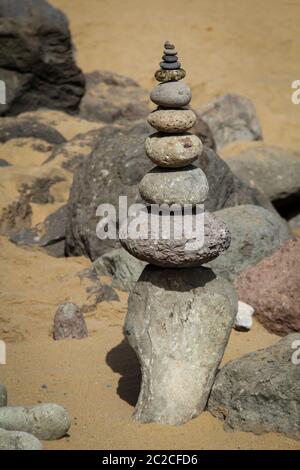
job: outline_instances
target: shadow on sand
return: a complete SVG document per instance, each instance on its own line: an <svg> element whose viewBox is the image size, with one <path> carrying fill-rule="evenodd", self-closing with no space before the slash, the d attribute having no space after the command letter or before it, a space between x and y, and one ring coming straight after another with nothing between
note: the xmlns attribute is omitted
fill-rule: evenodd
<svg viewBox="0 0 300 470"><path fill-rule="evenodd" d="M140 390L141 372L139 363L135 353L130 346L126 338L124 338L122 342L107 353L106 362L114 372L121 374L118 385L117 392L121 399L133 406L136 404Z"/></svg>

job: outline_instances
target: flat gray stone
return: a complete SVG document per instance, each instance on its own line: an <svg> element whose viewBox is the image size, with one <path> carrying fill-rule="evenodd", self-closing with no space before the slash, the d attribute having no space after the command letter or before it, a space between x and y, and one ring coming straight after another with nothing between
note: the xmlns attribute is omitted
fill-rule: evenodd
<svg viewBox="0 0 300 470"><path fill-rule="evenodd" d="M0 428L0 450L42 450L42 445L40 441L35 437L25 432L13 431L8 431Z"/></svg>
<svg viewBox="0 0 300 470"><path fill-rule="evenodd" d="M134 419L143 422L154 422L173 425L183 424L201 413L205 408L208 396L218 367L223 355L237 310L237 297L233 286L221 278L216 277L213 271L204 268L178 269L163 269L148 265L144 270L129 297L128 309L124 330L130 344L135 351L141 364L142 380L140 394L134 413Z"/></svg>
<svg viewBox="0 0 300 470"><path fill-rule="evenodd" d="M191 165L183 168L174 169L170 168L164 168L156 167L149 171L142 179L139 185L139 191L142 198L147 202L151 204L161 204L165 203L170 205L175 204L190 204L194 205L203 203L206 199L209 191L208 184L205 174L200 168Z"/></svg>
<svg viewBox="0 0 300 470"><path fill-rule="evenodd" d="M160 232L157 238L151 231L152 221L156 227L160 228L165 224L169 224L169 217L166 215L151 215L152 219L147 217L139 223L139 227L142 233L146 234L146 238L137 238L129 233L127 238L119 239L124 248L132 255L143 261L162 267L186 267L199 266L215 258L230 245L230 233L226 226L221 220L206 212L204 218L204 244L196 243L196 236L187 237L182 231L180 238L175 236L182 222L181 217L179 223L177 217L174 224L170 222L170 234L167 238L163 238ZM197 236L200 240L200 233L203 234L203 226L197 232ZM140 211L140 215L147 215L144 211ZM195 224L195 216L193 216L193 224ZM130 227L131 218L128 225Z"/></svg>
<svg viewBox="0 0 300 470"><path fill-rule="evenodd" d="M300 439L300 391L299 354L300 334L295 333L287 336L268 348L248 354L230 362L223 367L217 376L208 403L208 408L211 413L224 421L224 429L228 431L246 431L261 434L267 432L279 432L296 439Z"/></svg>
<svg viewBox="0 0 300 470"><path fill-rule="evenodd" d="M7 392L6 387L2 384L0 384L0 407L7 406Z"/></svg>
<svg viewBox="0 0 300 470"><path fill-rule="evenodd" d="M147 138L145 142L145 148L147 156L151 161L159 166L174 168L180 167L188 165L197 159L202 154L203 147L201 140L195 134L185 133L181 135L166 135L159 133L154 133Z"/></svg>
<svg viewBox="0 0 300 470"><path fill-rule="evenodd" d="M160 66L162 69L171 70L179 69L181 67L181 63L178 61L171 63L167 63L169 62L162 61L161 63L160 61Z"/></svg>
<svg viewBox="0 0 300 470"><path fill-rule="evenodd" d="M158 108L158 109L154 111L149 114L147 119L149 124L157 130L162 132L169 133L180 133L185 132L192 128L196 123L197 117L193 111L189 109L162 109Z"/></svg>
<svg viewBox="0 0 300 470"><path fill-rule="evenodd" d="M66 434L69 429L71 424L69 416L66 410L61 405L47 403L34 406L28 406L24 407L20 406L14 406L0 407L0 427L8 431L20 431L31 434L42 440L54 440L62 438Z"/></svg>
<svg viewBox="0 0 300 470"><path fill-rule="evenodd" d="M190 88L186 84L181 81L173 82L162 83L153 88L150 94L150 99L155 103L160 106L174 108L172 107L176 107L180 108L188 105L192 97Z"/></svg>

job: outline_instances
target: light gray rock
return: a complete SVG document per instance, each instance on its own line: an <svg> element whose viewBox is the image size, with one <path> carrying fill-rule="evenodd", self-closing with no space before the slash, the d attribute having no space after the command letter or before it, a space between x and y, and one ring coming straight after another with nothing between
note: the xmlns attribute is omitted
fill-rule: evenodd
<svg viewBox="0 0 300 470"><path fill-rule="evenodd" d="M106 253L94 261L91 265L98 275L108 275L112 277L112 286L126 291L130 291L135 283L137 281L146 265L146 263L129 254L124 248L117 248Z"/></svg>
<svg viewBox="0 0 300 470"><path fill-rule="evenodd" d="M139 239L134 232L129 234L132 220L135 218L129 218L128 226L127 239L123 234L125 231L122 224L120 236L120 241L124 248L132 255L143 261L162 267L186 267L199 266L215 258L230 245L230 234L225 224L219 219L207 212L204 215L204 225L199 221L197 229L196 226L196 215L191 216L192 223L190 229L196 228L196 234L190 234L183 229L185 223L181 214L175 217L171 217L167 214L159 214L152 212L151 217L147 217L146 211L140 211L138 226L142 235ZM169 233L160 233L167 225L170 229ZM154 226L157 232L153 231Z"/></svg>
<svg viewBox="0 0 300 470"><path fill-rule="evenodd" d="M58 340L69 338L80 339L87 337L88 333L86 324L84 316L82 311L75 303L67 301L59 305L59 306L55 314L53 325L53 339Z"/></svg>
<svg viewBox="0 0 300 470"><path fill-rule="evenodd" d="M33 435L39 439L44 440L54 440L62 438L66 434L69 429L71 424L69 416L66 410L61 405L47 403L34 406L28 406L24 407L20 406L14 406L0 407L0 427L8 431L22 431Z"/></svg>
<svg viewBox="0 0 300 470"><path fill-rule="evenodd" d="M147 202L151 204L161 204L165 203L170 205L175 204L190 204L194 205L203 203L206 199L209 191L208 184L205 174L200 168L191 165L183 168L175 169L171 169L156 167L148 172L142 179L139 185L140 196Z"/></svg>
<svg viewBox="0 0 300 470"><path fill-rule="evenodd" d="M234 328L238 331L248 331L251 329L253 322L252 317L254 313L254 308L250 305L244 302L240 301L238 303L238 310L235 321L234 326Z"/></svg>
<svg viewBox="0 0 300 470"><path fill-rule="evenodd" d="M35 437L25 432L13 431L8 431L0 428L0 450L42 450L42 445L40 441Z"/></svg>
<svg viewBox="0 0 300 470"><path fill-rule="evenodd" d="M7 406L7 392L6 387L2 384L0 384L0 407L5 406Z"/></svg>
<svg viewBox="0 0 300 470"><path fill-rule="evenodd" d="M208 408L213 415L225 421L224 426L225 430L249 431L258 434L266 432L279 432L296 439L300 439L300 389L299 354L300 334L295 333L287 336L275 344L265 349L251 353L230 362L223 367L217 376L209 399Z"/></svg>
<svg viewBox="0 0 300 470"><path fill-rule="evenodd" d="M180 108L188 105L192 97L190 88L182 81L175 81L173 82L168 82L159 84L153 88L150 94L150 99L157 105L169 108Z"/></svg>
<svg viewBox="0 0 300 470"><path fill-rule="evenodd" d="M252 205L242 205L237 207L228 208L215 212L215 216L227 225L231 234L231 243L229 248L226 253L221 254L218 258L213 260L209 265L216 273L228 279L233 280L239 273L272 253L282 245L284 241L292 238L288 225L285 220L261 207Z"/></svg>
<svg viewBox="0 0 300 470"><path fill-rule="evenodd" d="M300 152L295 152L273 146L261 145L256 147L246 149L238 154L226 158L226 161L232 171L244 182L249 186L257 188L265 194L272 201L283 205L286 199L290 203L292 198L300 200Z"/></svg>
<svg viewBox="0 0 300 470"><path fill-rule="evenodd" d="M180 133L185 132L192 128L196 123L197 117L193 111L189 109L162 109L158 108L158 109L154 111L149 114L147 119L149 124L153 127L159 131L167 133Z"/></svg>
<svg viewBox="0 0 300 470"><path fill-rule="evenodd" d="M216 277L213 271L204 268L180 269L163 269L149 265L145 269L130 295L125 325L125 332L130 344L135 351L141 364L142 380L140 395L134 413L134 419L143 422L157 422L165 424L181 424L200 414L204 410L216 371L223 355L237 310L237 298L233 286L224 280Z"/></svg>
<svg viewBox="0 0 300 470"><path fill-rule="evenodd" d="M146 138L145 145L146 153L151 161L159 166L166 167L180 167L188 165L197 159L201 155L203 147L200 139L195 135L188 133L180 135L172 135L172 136L155 133Z"/></svg>
<svg viewBox="0 0 300 470"><path fill-rule="evenodd" d="M227 94L202 107L197 109L197 113L208 125L213 135L218 149L231 142L239 140L262 140L262 133L260 123L253 103L247 98L237 94Z"/></svg>

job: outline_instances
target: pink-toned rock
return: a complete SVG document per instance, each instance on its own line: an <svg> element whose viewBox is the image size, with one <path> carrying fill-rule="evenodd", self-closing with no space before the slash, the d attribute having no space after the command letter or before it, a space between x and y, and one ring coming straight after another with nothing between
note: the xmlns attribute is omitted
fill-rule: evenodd
<svg viewBox="0 0 300 470"><path fill-rule="evenodd" d="M54 319L53 334L53 338L56 340L68 338L73 338L80 339L88 336L87 328L85 320L82 312L80 308L75 304L71 302L63 302L58 308L55 315Z"/></svg>
<svg viewBox="0 0 300 470"><path fill-rule="evenodd" d="M238 292L239 300L246 302L253 306L256 312L255 315L268 331L282 336L292 332L300 332L300 239L285 242L280 249L270 256L265 258L257 264L241 273L235 280L235 286Z"/></svg>

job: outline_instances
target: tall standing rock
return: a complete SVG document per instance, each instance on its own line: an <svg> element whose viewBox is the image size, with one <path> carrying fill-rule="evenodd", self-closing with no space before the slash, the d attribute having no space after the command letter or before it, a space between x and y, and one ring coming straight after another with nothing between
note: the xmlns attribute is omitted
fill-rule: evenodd
<svg viewBox="0 0 300 470"><path fill-rule="evenodd" d="M237 311L237 298L233 286L227 281L216 276L212 270L200 267L204 263L215 258L230 245L230 234L225 224L207 211L198 226L199 205L206 201L208 194L208 183L204 171L190 164L201 155L203 148L200 138L188 132L195 123L197 116L187 107L191 99L191 90L181 80L186 74L180 67L175 47L166 41L160 70L154 75L160 83L151 91L151 99L160 107L150 114L148 121L158 132L148 137L145 144L147 156L158 165L144 176L139 185L140 196L152 205L139 212L141 237L120 225L120 241L127 251L139 259L150 263L143 271L129 297L128 311L125 322L125 333L141 364L142 376L141 390L134 414L135 419L144 422L156 422L175 425L184 423L203 412L219 364L222 358ZM153 204L177 204L178 211L173 215L152 211ZM165 223L169 223L170 231L166 237L163 228ZM191 209L190 216L182 209L188 204ZM128 228L134 220L134 216L128 220ZM186 232L186 226L195 230ZM153 227L159 230L153 235Z"/></svg>

